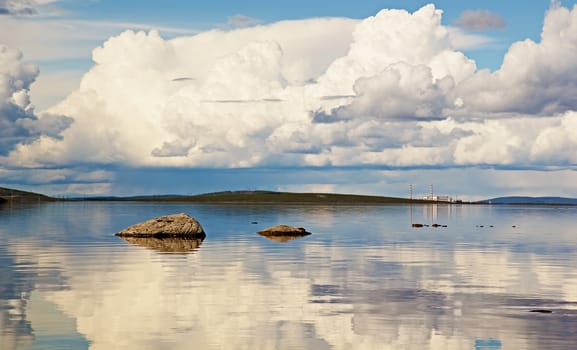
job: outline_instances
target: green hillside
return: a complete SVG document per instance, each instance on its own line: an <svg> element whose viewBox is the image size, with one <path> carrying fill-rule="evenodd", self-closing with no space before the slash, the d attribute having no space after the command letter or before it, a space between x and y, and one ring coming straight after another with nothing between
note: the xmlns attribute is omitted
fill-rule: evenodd
<svg viewBox="0 0 577 350"><path fill-rule="evenodd" d="M53 201L57 199L51 197L36 193L7 188L0 187L0 202L16 202L20 203L24 202L28 203L33 202L40 202Z"/></svg>
<svg viewBox="0 0 577 350"><path fill-rule="evenodd" d="M117 198L113 200L150 201L160 201L206 203L283 203L314 204L318 203L335 204L394 204L422 202L418 200L413 201L403 198L361 195L318 193L297 193L283 192L261 191L226 191L222 192L188 196L169 195L165 196L146 196L123 198Z"/></svg>

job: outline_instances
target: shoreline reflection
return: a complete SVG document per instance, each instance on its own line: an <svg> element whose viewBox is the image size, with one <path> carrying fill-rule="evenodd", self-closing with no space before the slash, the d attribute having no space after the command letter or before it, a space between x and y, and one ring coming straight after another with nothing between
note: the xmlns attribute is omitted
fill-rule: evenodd
<svg viewBox="0 0 577 350"><path fill-rule="evenodd" d="M286 243L290 241L306 237L310 235L310 233L296 234L291 234L273 235L265 233L258 232L257 234L270 240L273 241L280 243Z"/></svg>

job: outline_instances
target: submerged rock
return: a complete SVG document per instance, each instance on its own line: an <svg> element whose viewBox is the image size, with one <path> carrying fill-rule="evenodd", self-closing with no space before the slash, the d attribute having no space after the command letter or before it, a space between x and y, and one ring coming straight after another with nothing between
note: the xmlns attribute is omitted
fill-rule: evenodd
<svg viewBox="0 0 577 350"><path fill-rule="evenodd" d="M180 213L154 218L131 226L117 233L116 236L125 237L154 237L159 238L163 237L186 238L200 238L204 239L206 235L200 223L194 218L185 213Z"/></svg>
<svg viewBox="0 0 577 350"><path fill-rule="evenodd" d="M280 225L272 227L263 230L258 232L259 236L260 235L278 242L286 242L290 240L306 236L312 234L301 227L294 227L286 225Z"/></svg>

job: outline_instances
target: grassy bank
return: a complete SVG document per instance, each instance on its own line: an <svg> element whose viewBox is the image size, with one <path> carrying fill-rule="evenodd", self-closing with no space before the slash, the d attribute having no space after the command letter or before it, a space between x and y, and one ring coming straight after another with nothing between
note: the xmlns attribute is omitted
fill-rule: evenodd
<svg viewBox="0 0 577 350"><path fill-rule="evenodd" d="M280 192L258 191L227 191L223 192L186 196L145 196L122 198L101 198L98 200L119 200L142 201L169 202L215 203L253 203L272 204L276 203L321 204L398 204L419 203L424 202L419 200L411 200L403 198L391 197L361 195L339 194L317 193L300 193Z"/></svg>
<svg viewBox="0 0 577 350"><path fill-rule="evenodd" d="M55 201L58 199L51 197L36 193L18 190L7 188L0 187L0 203L8 203L12 202L23 203L44 202Z"/></svg>

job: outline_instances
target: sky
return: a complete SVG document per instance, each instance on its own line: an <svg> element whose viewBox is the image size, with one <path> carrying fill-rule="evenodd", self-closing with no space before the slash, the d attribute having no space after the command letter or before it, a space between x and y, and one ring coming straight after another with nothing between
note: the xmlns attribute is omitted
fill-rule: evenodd
<svg viewBox="0 0 577 350"><path fill-rule="evenodd" d="M229 190L263 190L352 193L408 197L411 183L417 196L428 194L432 184L435 193L470 200L508 195L552 195L577 197L577 48L577 1L533 1L521 4L499 1L330 1L272 3L263 1L200 1L0 0L0 186L31 190L57 196L161 194L190 194Z"/></svg>

